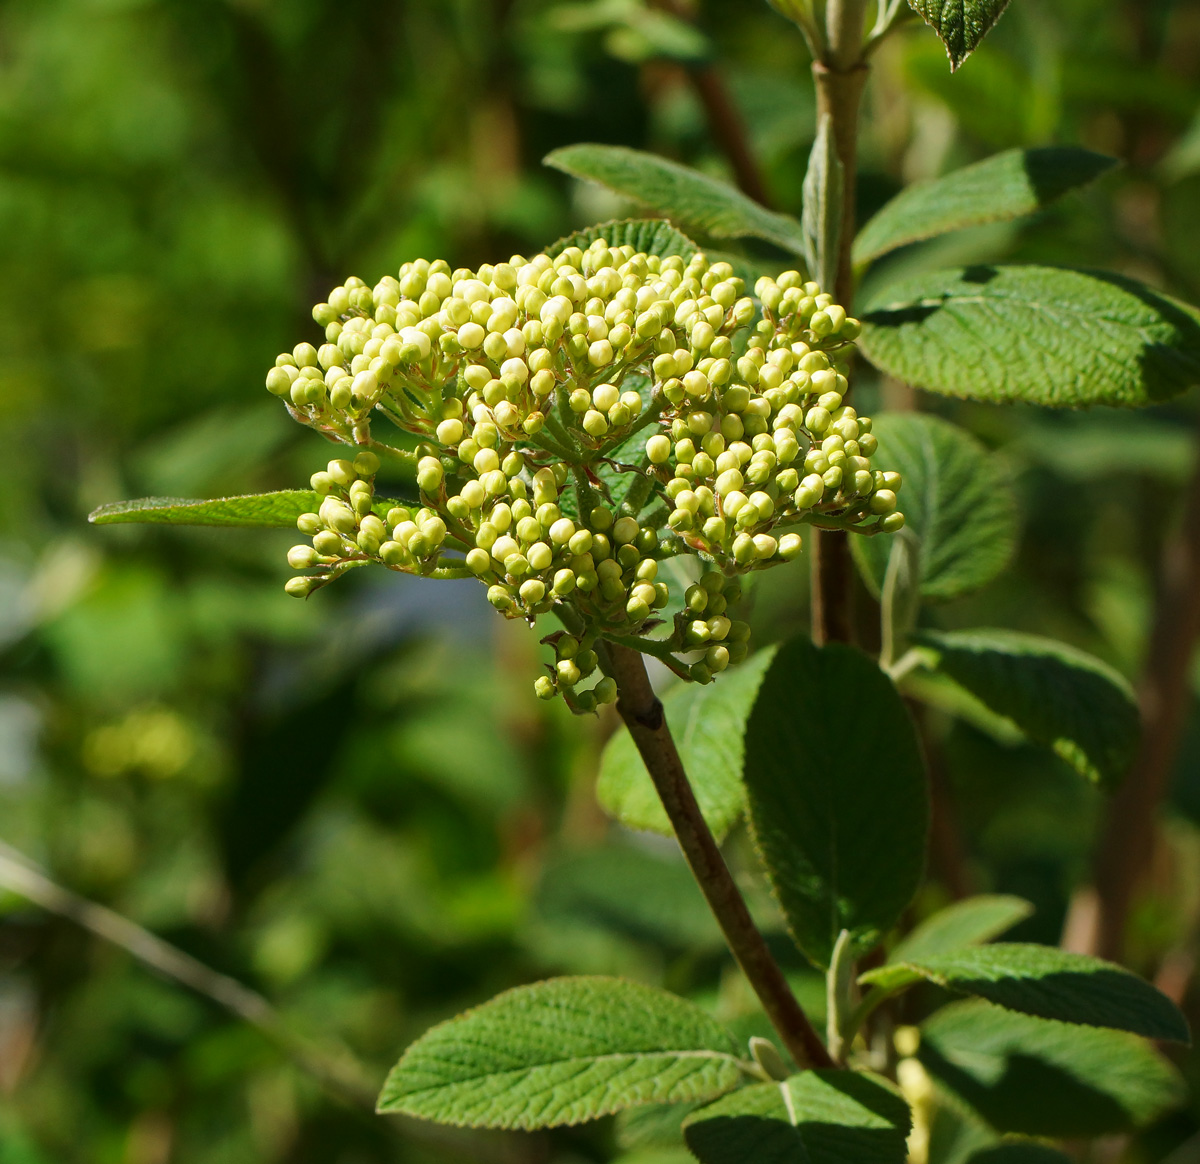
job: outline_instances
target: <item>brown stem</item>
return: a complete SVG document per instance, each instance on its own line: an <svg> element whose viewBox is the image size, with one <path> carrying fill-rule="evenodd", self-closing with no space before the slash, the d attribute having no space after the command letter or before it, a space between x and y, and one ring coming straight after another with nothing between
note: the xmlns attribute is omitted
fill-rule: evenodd
<svg viewBox="0 0 1200 1164"><path fill-rule="evenodd" d="M814 530L810 536L812 639L818 646L831 642L855 642L854 623L853 565L849 550L848 534L839 530Z"/></svg>
<svg viewBox="0 0 1200 1164"><path fill-rule="evenodd" d="M1146 661L1138 692L1143 733L1130 773L1110 803L1105 830L1095 859L1094 878L1099 908L1096 931L1096 952L1111 959L1121 957L1130 906L1151 861L1157 816L1174 765L1190 699L1189 670L1200 635L1200 467L1198 463L1188 487L1182 526L1167 542L1160 567L1153 622Z"/></svg>
<svg viewBox="0 0 1200 1164"><path fill-rule="evenodd" d="M832 1059L795 997L750 914L697 803L665 719L663 708L653 691L640 652L610 642L607 647L612 675L620 691L617 706L652 779L685 857L737 961L795 1062L802 1067L832 1067Z"/></svg>

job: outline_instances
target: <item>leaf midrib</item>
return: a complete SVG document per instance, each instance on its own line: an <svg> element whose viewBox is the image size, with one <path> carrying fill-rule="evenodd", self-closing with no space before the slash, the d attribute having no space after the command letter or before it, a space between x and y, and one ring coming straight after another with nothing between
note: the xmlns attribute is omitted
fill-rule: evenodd
<svg viewBox="0 0 1200 1164"><path fill-rule="evenodd" d="M527 1076L536 1071L557 1067L567 1067L578 1064L582 1068L610 1062L622 1062L635 1063L650 1059L667 1058L678 1060L692 1059L728 1063L742 1070L753 1071L751 1065L730 1052L692 1050L688 1051L662 1050L661 1051L617 1052L592 1056L574 1055L559 1059L553 1059L498 1071L490 1071L403 1093L405 1098L444 1092L450 1088L483 1082L489 1080L501 1080ZM401 1061L401 1069L406 1065Z"/></svg>

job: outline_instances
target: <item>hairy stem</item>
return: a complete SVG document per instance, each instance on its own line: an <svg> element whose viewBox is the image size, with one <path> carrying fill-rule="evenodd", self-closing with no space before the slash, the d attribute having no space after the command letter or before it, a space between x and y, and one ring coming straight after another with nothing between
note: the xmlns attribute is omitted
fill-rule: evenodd
<svg viewBox="0 0 1200 1164"><path fill-rule="evenodd" d="M618 685L618 710L630 732L656 788L685 857L737 961L793 1059L802 1067L832 1067L831 1057L801 1007L756 926L700 810L665 719L662 705L654 694L640 653L612 642L607 646L611 672Z"/></svg>
<svg viewBox="0 0 1200 1164"><path fill-rule="evenodd" d="M813 62L819 125L827 114L832 128L836 152L842 165L842 211L837 245L836 280L831 292L835 301L852 310L854 285L851 251L855 230L855 215L858 121L862 94L868 70L863 58L864 0L829 0L826 9L827 46L822 59ZM830 641L851 642L854 638L853 588L854 575L846 533L814 531L811 542L813 639L820 644Z"/></svg>

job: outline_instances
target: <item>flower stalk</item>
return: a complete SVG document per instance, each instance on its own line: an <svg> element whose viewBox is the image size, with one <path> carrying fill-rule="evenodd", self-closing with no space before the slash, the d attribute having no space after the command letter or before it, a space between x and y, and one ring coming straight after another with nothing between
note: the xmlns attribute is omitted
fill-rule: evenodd
<svg viewBox="0 0 1200 1164"><path fill-rule="evenodd" d="M666 720L662 704L652 690L641 653L615 643L607 643L608 668L617 685L617 709L630 732L654 784L688 864L709 905L734 956L787 1049L799 1067L833 1067L833 1060L799 1003L755 923L697 803Z"/></svg>

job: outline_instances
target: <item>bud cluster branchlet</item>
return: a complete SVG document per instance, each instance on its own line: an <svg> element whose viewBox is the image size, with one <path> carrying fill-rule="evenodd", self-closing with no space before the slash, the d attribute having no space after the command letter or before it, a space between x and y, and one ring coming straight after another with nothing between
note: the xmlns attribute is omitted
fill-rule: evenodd
<svg viewBox="0 0 1200 1164"><path fill-rule="evenodd" d="M726 262L647 255L601 242L470 270L417 259L372 287L352 277L312 311L326 338L279 356L266 381L296 419L357 450L353 459L336 459L311 479L321 504L296 523L313 540L289 551L289 564L306 573L288 581L287 592L302 597L354 566L372 563L419 576L481 578L493 606L512 619L557 612L569 632L549 636L557 658L535 687L544 699L562 692L575 710L587 711L616 697L596 640L609 638L653 654L686 678L703 682L747 654L748 627L725 614L740 594L739 576L796 557L802 523L872 534L900 529L899 476L870 467L877 445L869 420L844 403L847 381L839 367L861 328L829 295L794 271L757 281L752 299ZM382 454L414 470L419 500L411 505L380 503L373 490ZM702 574L669 621L660 614L672 600L659 563L680 553L699 556ZM392 447L372 435L371 420L381 414L418 441L415 450ZM576 686L600 674L588 691Z"/></svg>

